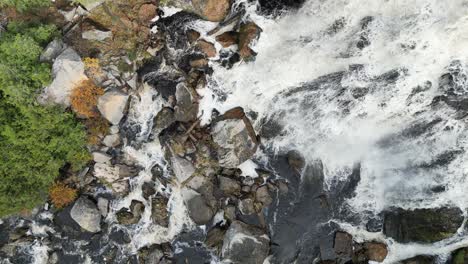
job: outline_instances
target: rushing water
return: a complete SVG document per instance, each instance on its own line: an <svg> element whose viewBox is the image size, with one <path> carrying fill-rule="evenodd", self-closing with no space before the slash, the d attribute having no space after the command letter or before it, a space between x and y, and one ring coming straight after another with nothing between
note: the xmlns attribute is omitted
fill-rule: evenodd
<svg viewBox="0 0 468 264"><path fill-rule="evenodd" d="M266 120L273 120L283 129L279 135L264 141L270 150L281 153L294 148L303 153L308 161L321 160L324 166L325 188L331 189L337 184L346 180L356 163L361 165L361 178L354 196L346 201L352 212L360 216L362 222L387 208L394 206L405 208L432 208L450 205L458 206L463 210L468 207L467 154L465 150L467 144L468 48L468 0L439 1L435 0L308 0L300 10L286 14L278 19L268 19L255 13L255 7L250 6L250 17L264 30L254 49L258 54L254 63L242 62L229 70L216 65L209 89L205 90L202 103L205 123L209 121L210 108L215 108L222 111L238 105L260 114L256 124L259 130ZM345 223L337 220L343 227L358 238L386 240L391 251L386 263L424 253L447 255L450 251L468 243L460 227L460 235L432 245L401 245L379 233L369 233L358 223Z"/></svg>

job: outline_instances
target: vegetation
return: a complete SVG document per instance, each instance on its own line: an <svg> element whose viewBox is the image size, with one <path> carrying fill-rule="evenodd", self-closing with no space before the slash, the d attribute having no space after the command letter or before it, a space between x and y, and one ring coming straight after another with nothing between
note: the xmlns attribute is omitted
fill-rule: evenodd
<svg viewBox="0 0 468 264"><path fill-rule="evenodd" d="M22 24L10 24L0 40L0 187L0 217L26 209L31 209L44 201L47 197L47 191L59 174L59 170L68 163L74 171L80 169L89 159L89 155L85 147L86 141L86 135L81 124L77 122L71 113L65 113L59 107L48 107L39 105L36 101L37 96L41 89L50 82L50 65L37 62L42 48L55 34L55 29L51 26L33 26ZM12 3L29 2L27 1L8 1ZM0 0L3 5L6 1Z"/></svg>
<svg viewBox="0 0 468 264"><path fill-rule="evenodd" d="M108 132L109 128L109 124L107 120L102 117L97 117L93 118L87 119L84 122L88 132L88 144L95 145L99 144L101 140Z"/></svg>
<svg viewBox="0 0 468 264"><path fill-rule="evenodd" d="M49 196L52 203L56 208L60 209L65 207L73 202L77 197L77 190L73 188L71 188L67 186L63 183L58 182L54 184L53 184L49 190Z"/></svg>
<svg viewBox="0 0 468 264"><path fill-rule="evenodd" d="M97 109L97 103L100 96L104 94L104 90L102 88L98 87L90 80L84 80L78 84L73 90L70 97L70 100L72 108L78 114L87 118L98 117L99 113Z"/></svg>
<svg viewBox="0 0 468 264"><path fill-rule="evenodd" d="M49 5L50 5L51 1L49 0L0 0L0 8L11 7L12 7L21 12L24 11L34 8L45 7Z"/></svg>

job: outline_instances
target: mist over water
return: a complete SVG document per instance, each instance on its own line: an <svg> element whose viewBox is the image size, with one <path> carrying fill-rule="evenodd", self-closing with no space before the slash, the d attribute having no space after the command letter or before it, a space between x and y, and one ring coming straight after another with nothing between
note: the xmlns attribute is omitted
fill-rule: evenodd
<svg viewBox="0 0 468 264"><path fill-rule="evenodd" d="M450 205L459 207L463 210L468 207L467 156L465 149L467 145L467 109L465 100L468 96L468 1L406 0L383 1L336 0L309 1L298 11L285 14L280 19L269 19L256 14L251 6L250 18L260 25L263 30L261 37L253 48L258 53L255 62L241 63L228 70L214 64L214 73L201 104L205 123L209 120L210 109L215 108L222 112L238 105L260 114L255 124L258 130L268 121L272 120L282 128L280 135L262 141L272 151L283 153L291 149L299 150L309 162L318 159L323 162L326 188L332 188L336 183L346 180L355 164L361 164L361 178L354 197L346 201L354 213L360 215L363 220L391 207L414 208L433 208ZM467 242L460 237L427 246L417 245L404 247L387 239L381 234L379 240L387 240L390 246L390 255L386 263L419 253L430 253L434 250L443 255ZM373 236L356 226L344 224L355 235L365 237Z"/></svg>

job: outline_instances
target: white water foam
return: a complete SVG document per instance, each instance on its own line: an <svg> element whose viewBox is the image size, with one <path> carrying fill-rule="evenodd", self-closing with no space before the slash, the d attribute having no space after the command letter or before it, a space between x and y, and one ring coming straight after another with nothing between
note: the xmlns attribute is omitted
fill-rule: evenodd
<svg viewBox="0 0 468 264"><path fill-rule="evenodd" d="M294 148L304 154L308 160L322 159L328 186L346 179L356 163L361 163L361 179L354 197L347 202L355 212L378 212L392 206L407 208L431 208L455 204L463 210L468 207L468 197L464 194L468 187L466 161L468 157L463 150L468 144L466 118L457 118L455 110L447 106L431 107L434 97L443 93L439 88L439 77L448 71L454 61L459 61L460 76L468 72L468 0L443 1L433 0L380 0L363 2L358 0L308 0L300 10L275 20L261 17L249 8L250 16L263 30L260 38L253 48L258 54L255 62L248 63L242 62L229 70L216 65L209 87L199 92L203 97L200 109L204 125L209 122L213 107L222 112L237 106L260 113L255 125L258 130L266 118L272 118L282 125L286 133L263 143L278 152ZM339 87L333 86L299 90L293 89L324 75L346 70L357 63L365 66L362 71L347 72L339 81ZM432 246L409 245L404 251L402 246L391 246L391 251L412 252L399 254L403 258L417 253L448 252L466 242L449 243L445 241ZM441 154L457 150L461 151L450 164L423 170L416 167L421 164L428 164ZM440 119L422 135L400 136L403 130L418 124L426 124ZM393 83L376 81L376 77L395 69L400 77ZM356 44L364 34L371 44L360 51ZM365 87L369 92L360 97L353 97L352 90ZM462 95L468 88L464 79L459 78L461 89L454 91ZM429 190L438 186L444 186L446 191L435 194ZM361 23L367 17L373 17L365 29ZM425 87L422 92L412 95L416 86ZM391 257L390 262L400 257Z"/></svg>

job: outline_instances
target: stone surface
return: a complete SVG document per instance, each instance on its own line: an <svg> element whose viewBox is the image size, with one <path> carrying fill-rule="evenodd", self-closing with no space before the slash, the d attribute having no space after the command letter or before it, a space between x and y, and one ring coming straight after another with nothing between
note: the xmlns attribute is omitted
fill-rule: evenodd
<svg viewBox="0 0 468 264"><path fill-rule="evenodd" d="M218 42L225 48L229 47L238 43L238 41L239 37L237 32L231 31L227 31L229 32L225 32L217 36L216 37L216 41Z"/></svg>
<svg viewBox="0 0 468 264"><path fill-rule="evenodd" d="M203 40L199 40L196 45L197 49L198 49L203 53L209 58L212 58L216 56L217 52L215 46L211 43L207 41Z"/></svg>
<svg viewBox="0 0 468 264"><path fill-rule="evenodd" d="M150 23L152 19L156 17L157 13L157 6L153 4L145 4L141 5L138 12L138 16L141 22L144 23Z"/></svg>
<svg viewBox="0 0 468 264"><path fill-rule="evenodd" d="M256 192L256 200L260 202L265 206L267 206L271 204L273 200L270 194L269 193L268 187L265 185L260 187L259 187Z"/></svg>
<svg viewBox="0 0 468 264"><path fill-rule="evenodd" d="M249 60L256 55L254 51L250 48L250 46L253 42L259 38L261 32L262 32L261 28L256 25L256 24L252 22L247 22L249 23L242 24L239 31L239 53L241 57L245 60Z"/></svg>
<svg viewBox="0 0 468 264"><path fill-rule="evenodd" d="M384 213L384 234L395 239L397 241L403 243L414 242L429 243L438 241L449 237L456 233L457 229L461 226L463 219L462 211L458 208L453 208L443 207L445 208L431 209L418 209L411 211L405 210L398 208L392 209Z"/></svg>
<svg viewBox="0 0 468 264"><path fill-rule="evenodd" d="M97 206L102 216L105 217L107 216L109 207L109 200L105 198L101 197L99 197L97 202Z"/></svg>
<svg viewBox="0 0 468 264"><path fill-rule="evenodd" d="M66 47L66 46L61 39L54 39L53 41L49 43L42 53L40 57L40 61L43 62L51 62L55 60L62 52Z"/></svg>
<svg viewBox="0 0 468 264"><path fill-rule="evenodd" d="M217 152L220 165L229 168L235 168L250 158L256 152L256 142L250 135L247 127L245 123L242 119L230 119L217 122L212 129L212 134L214 142L219 146Z"/></svg>
<svg viewBox="0 0 468 264"><path fill-rule="evenodd" d="M245 215L251 215L256 213L256 212L253 199L247 198L246 199L240 200L238 205L239 209L240 212Z"/></svg>
<svg viewBox="0 0 468 264"><path fill-rule="evenodd" d="M111 135L107 135L103 140L103 144L108 147L115 147L119 145L120 143L120 136L117 134L113 134Z"/></svg>
<svg viewBox="0 0 468 264"><path fill-rule="evenodd" d="M111 156L105 153L99 152L94 152L92 153L93 157L93 160L97 163L104 163L109 162L112 158Z"/></svg>
<svg viewBox="0 0 468 264"><path fill-rule="evenodd" d="M85 230L89 232L94 233L101 231L100 223L101 219L101 214L96 205L96 204L89 199L85 197L80 197L75 203L70 212L71 218L77 223Z"/></svg>
<svg viewBox="0 0 468 264"><path fill-rule="evenodd" d="M334 249L335 253L340 260L348 261L352 259L353 251L353 240L351 235L347 233L343 232L338 232L335 234L334 245Z"/></svg>
<svg viewBox="0 0 468 264"><path fill-rule="evenodd" d="M405 264L435 264L436 262L434 257L433 256L429 256L421 255L422 256L418 256L405 260L404 260L400 263Z"/></svg>
<svg viewBox="0 0 468 264"><path fill-rule="evenodd" d="M52 70L53 82L47 87L46 87L40 99L43 102L51 102L68 106L70 105L70 101L69 97L74 87L81 81L87 78L84 72L84 64L78 54L71 48L67 48L56 58L53 64Z"/></svg>
<svg viewBox="0 0 468 264"><path fill-rule="evenodd" d="M144 204L140 201L134 200L133 199L130 206L130 210L129 210L125 208L122 209L116 213L117 219L120 224L126 225L130 225L135 224L139 222L141 218L145 208Z"/></svg>
<svg viewBox="0 0 468 264"><path fill-rule="evenodd" d="M151 217L152 221L156 224L164 227L168 227L169 223L169 213L167 209L168 198L167 200L167 198L160 195L158 195L152 199L152 212Z"/></svg>
<svg viewBox="0 0 468 264"><path fill-rule="evenodd" d="M183 122L188 122L197 118L198 110L198 105L195 101L196 92L183 83L179 83L176 88L176 95L175 93L177 103L175 109L175 120Z"/></svg>
<svg viewBox="0 0 468 264"><path fill-rule="evenodd" d="M237 181L227 177L220 176L219 179L219 187L221 191L228 195L234 194L238 194L240 191L241 187L239 183Z"/></svg>
<svg viewBox="0 0 468 264"><path fill-rule="evenodd" d="M187 188L182 189L182 195L189 215L194 222L199 225L205 225L210 221L214 214L213 210L208 206L205 200L202 195L195 191Z"/></svg>
<svg viewBox="0 0 468 264"><path fill-rule="evenodd" d="M217 22L221 21L225 18L228 13L230 9L230 0L192 0L192 4L195 12L203 18L210 21Z"/></svg>
<svg viewBox="0 0 468 264"><path fill-rule="evenodd" d="M103 41L107 39L112 38L112 32L110 31L103 31L95 29L91 29L93 30L89 30L82 32L82 37L83 39L99 41Z"/></svg>
<svg viewBox="0 0 468 264"><path fill-rule="evenodd" d="M262 264L268 255L269 249L269 238L263 230L245 224L239 221L234 221L229 228L224 238L222 252L223 261L229 262L230 261L235 264Z"/></svg>
<svg viewBox="0 0 468 264"><path fill-rule="evenodd" d="M189 179L195 171L195 168L193 164L189 161L183 158L181 158L175 155L174 154L171 158L172 169L175 175L177 180L181 183L182 183Z"/></svg>
<svg viewBox="0 0 468 264"><path fill-rule="evenodd" d="M123 117L124 113L127 103L128 99L128 95L118 91L113 91L107 92L98 99L98 108L104 118L114 125L118 125Z"/></svg>

